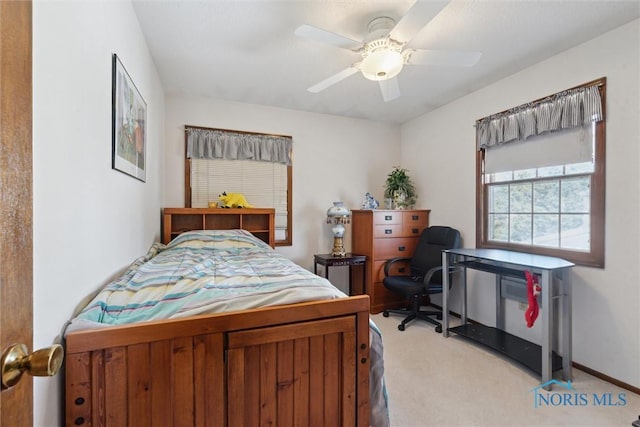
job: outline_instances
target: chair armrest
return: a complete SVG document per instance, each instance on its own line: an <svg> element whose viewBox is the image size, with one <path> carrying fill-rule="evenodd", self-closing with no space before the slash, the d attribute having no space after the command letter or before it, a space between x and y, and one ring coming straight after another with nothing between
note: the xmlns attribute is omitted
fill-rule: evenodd
<svg viewBox="0 0 640 427"><path fill-rule="evenodd" d="M397 258L392 258L387 260L384 265L384 274L386 278L390 274L388 274L390 266L394 263L404 261L409 261L412 259L409 257L395 257Z"/></svg>
<svg viewBox="0 0 640 427"><path fill-rule="evenodd" d="M436 266L427 271L423 279L423 283L428 287L432 279L432 276L437 272L442 270L444 268L441 266Z"/></svg>
<svg viewBox="0 0 640 427"><path fill-rule="evenodd" d="M424 277L423 283L428 287L431 281L433 275L437 272L443 270L443 266L439 266L432 268L428 271L427 272ZM452 274L457 273L462 271L462 267L450 267L448 268L449 274ZM450 285L451 287L451 282Z"/></svg>

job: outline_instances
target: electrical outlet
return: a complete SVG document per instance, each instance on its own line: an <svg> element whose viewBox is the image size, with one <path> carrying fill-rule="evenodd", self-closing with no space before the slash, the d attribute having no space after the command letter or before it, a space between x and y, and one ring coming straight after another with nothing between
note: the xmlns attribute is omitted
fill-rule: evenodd
<svg viewBox="0 0 640 427"><path fill-rule="evenodd" d="M522 311L526 311L527 307L528 309L528 304L523 302L519 302L518 305L519 309Z"/></svg>

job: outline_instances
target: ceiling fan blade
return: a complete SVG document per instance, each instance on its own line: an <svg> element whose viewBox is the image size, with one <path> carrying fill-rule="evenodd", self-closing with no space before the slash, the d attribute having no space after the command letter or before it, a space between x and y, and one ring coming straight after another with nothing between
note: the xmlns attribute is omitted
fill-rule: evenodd
<svg viewBox="0 0 640 427"><path fill-rule="evenodd" d="M407 64L445 66L471 67L476 65L482 55L482 52L449 51L447 50L437 50L417 49L412 52L408 59Z"/></svg>
<svg viewBox="0 0 640 427"><path fill-rule="evenodd" d="M394 78L378 81L379 85L383 98L384 102L388 102L400 97L400 91L398 82L397 77L392 77Z"/></svg>
<svg viewBox="0 0 640 427"><path fill-rule="evenodd" d="M337 83L358 72L358 68L354 67L349 67L331 76L308 88L308 92L317 93Z"/></svg>
<svg viewBox="0 0 640 427"><path fill-rule="evenodd" d="M389 33L390 37L395 40L404 43L408 42L430 21L449 3L449 0L434 1L432 0L418 0L413 5Z"/></svg>
<svg viewBox="0 0 640 427"><path fill-rule="evenodd" d="M361 48L363 43L359 42L338 34L331 32L306 24L298 27L295 31L295 35L304 38L350 50L357 50Z"/></svg>

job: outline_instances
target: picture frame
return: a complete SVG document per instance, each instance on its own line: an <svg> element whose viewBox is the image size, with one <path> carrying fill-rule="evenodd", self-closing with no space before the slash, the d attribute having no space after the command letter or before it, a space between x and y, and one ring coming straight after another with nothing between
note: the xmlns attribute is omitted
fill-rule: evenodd
<svg viewBox="0 0 640 427"><path fill-rule="evenodd" d="M147 105L122 63L115 52L112 59L112 168L129 175L143 182L146 182L146 139Z"/></svg>

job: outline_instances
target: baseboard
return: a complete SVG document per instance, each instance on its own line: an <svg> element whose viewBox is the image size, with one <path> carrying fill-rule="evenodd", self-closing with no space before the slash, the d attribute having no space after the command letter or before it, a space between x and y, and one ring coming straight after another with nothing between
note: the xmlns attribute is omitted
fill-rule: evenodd
<svg viewBox="0 0 640 427"><path fill-rule="evenodd" d="M614 378L586 366L576 362L572 362L572 367L576 368L597 378L634 393L640 395L640 387L637 387ZM450 311L449 314L454 317L461 318L461 316L457 313ZM471 323L479 324L481 323L468 318L468 322ZM442 310L442 307L435 304L430 305Z"/></svg>
<svg viewBox="0 0 640 427"><path fill-rule="evenodd" d="M640 395L640 388L621 381L600 372L578 363L572 362L573 367L587 373L604 381L608 382L621 388L625 389L634 393Z"/></svg>

